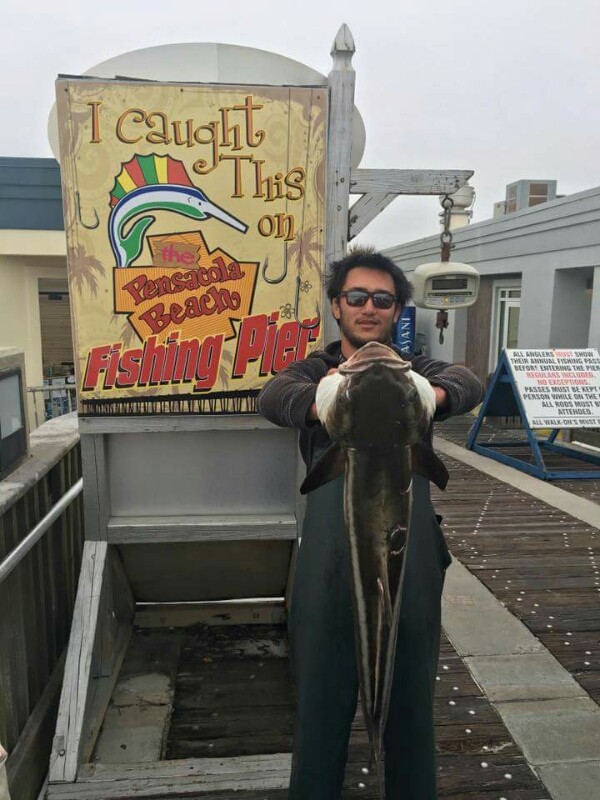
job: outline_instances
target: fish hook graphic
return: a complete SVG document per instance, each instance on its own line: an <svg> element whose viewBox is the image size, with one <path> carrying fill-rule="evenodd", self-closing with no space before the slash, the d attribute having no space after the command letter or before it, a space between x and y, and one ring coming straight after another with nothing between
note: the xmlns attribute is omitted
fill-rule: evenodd
<svg viewBox="0 0 600 800"><path fill-rule="evenodd" d="M262 269L262 277L265 282L269 284L276 284L280 283L284 280L287 275L287 246L284 246L283 269L281 275L274 279L267 277L266 273L268 266L268 254L265 258Z"/></svg>
<svg viewBox="0 0 600 800"><path fill-rule="evenodd" d="M306 324L300 320L298 315L299 309L299 301L300 287L302 282L299 274L296 279L296 288L295 299L294 316L296 321L300 327L307 330L311 330L316 328L320 325L321 319L321 315L319 306L317 302L316 308L317 318L314 323Z"/></svg>
<svg viewBox="0 0 600 800"><path fill-rule="evenodd" d="M76 205L76 209L77 217L81 225L85 228L89 230L93 230L97 228L100 223L98 215L96 209L92 209L95 217L95 222L92 224L87 224L83 221L81 211L81 206L80 195L79 191L75 191Z"/></svg>

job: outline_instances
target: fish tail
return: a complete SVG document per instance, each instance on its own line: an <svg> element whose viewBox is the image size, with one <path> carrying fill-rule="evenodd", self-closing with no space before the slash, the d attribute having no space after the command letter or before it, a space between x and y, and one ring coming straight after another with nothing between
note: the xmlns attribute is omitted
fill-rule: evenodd
<svg viewBox="0 0 600 800"><path fill-rule="evenodd" d="M154 216L143 217L132 225L129 232L126 236L120 235L119 237L121 246L125 252L125 263L121 266L129 266L140 254L143 248L143 238L148 228L155 220Z"/></svg>
<svg viewBox="0 0 600 800"><path fill-rule="evenodd" d="M385 756L383 744L383 732L381 729L377 735L371 759L371 771L374 768L379 796L379 800L385 800L386 796L385 777Z"/></svg>

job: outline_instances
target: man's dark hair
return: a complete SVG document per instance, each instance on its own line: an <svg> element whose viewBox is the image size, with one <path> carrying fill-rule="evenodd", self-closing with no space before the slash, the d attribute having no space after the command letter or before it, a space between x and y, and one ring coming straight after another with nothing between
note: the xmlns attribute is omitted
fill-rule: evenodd
<svg viewBox="0 0 600 800"><path fill-rule="evenodd" d="M412 296L413 289L403 272L393 261L371 247L358 247L352 249L347 256L331 264L326 279L327 295L330 301L339 296L348 273L351 269L358 267L382 271L390 275L394 282L396 299L403 310Z"/></svg>

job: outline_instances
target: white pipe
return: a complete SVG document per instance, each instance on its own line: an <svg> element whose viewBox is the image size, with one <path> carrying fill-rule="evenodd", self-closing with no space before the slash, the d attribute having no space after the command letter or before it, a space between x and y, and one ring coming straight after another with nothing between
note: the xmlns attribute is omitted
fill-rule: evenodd
<svg viewBox="0 0 600 800"><path fill-rule="evenodd" d="M4 560L0 564L0 584L7 577L29 551L50 527L53 523L83 490L83 478L80 478L60 499L40 521L34 528ZM4 799L0 794L0 800Z"/></svg>

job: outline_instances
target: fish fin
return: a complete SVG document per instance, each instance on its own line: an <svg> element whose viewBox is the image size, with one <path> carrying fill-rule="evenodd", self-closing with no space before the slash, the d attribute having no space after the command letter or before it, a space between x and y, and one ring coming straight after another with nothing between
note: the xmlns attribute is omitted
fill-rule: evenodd
<svg viewBox="0 0 600 800"><path fill-rule="evenodd" d="M412 471L430 480L441 490L445 489L449 479L449 474L447 469L441 460L435 453L431 447L423 442L419 442L411 445L411 453Z"/></svg>
<svg viewBox="0 0 600 800"><path fill-rule="evenodd" d="M389 590L385 587L381 578L377 578L377 586L380 597L380 601L383 607L386 624L390 627L392 623L393 613L392 605Z"/></svg>
<svg viewBox="0 0 600 800"><path fill-rule="evenodd" d="M337 444L332 444L310 469L300 488L301 494L306 494L333 480L343 474L345 467L345 459L343 451Z"/></svg>
<svg viewBox="0 0 600 800"><path fill-rule="evenodd" d="M127 255L125 266L130 266L133 261L138 258L143 248L143 237L147 229L155 220L155 216L148 216L142 218L134 223L131 227L127 235L122 237L122 246Z"/></svg>

